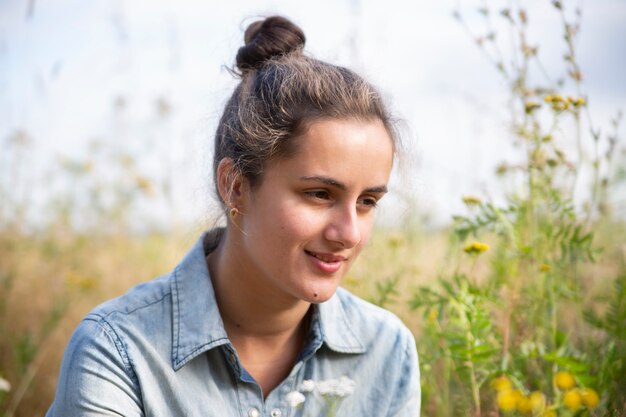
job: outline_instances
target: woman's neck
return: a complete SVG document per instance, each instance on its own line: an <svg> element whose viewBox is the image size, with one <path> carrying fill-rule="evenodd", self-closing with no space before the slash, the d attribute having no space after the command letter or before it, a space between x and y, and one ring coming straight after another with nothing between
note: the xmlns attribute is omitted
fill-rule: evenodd
<svg viewBox="0 0 626 417"><path fill-rule="evenodd" d="M303 345L306 336L308 315L310 304L278 292L264 284L253 275L240 254L235 252L236 244L230 240L227 231L217 248L207 256L207 263L212 281L219 310L228 336L245 368L261 386L265 396L288 375Z"/></svg>
<svg viewBox="0 0 626 417"><path fill-rule="evenodd" d="M240 332L250 336L267 337L278 336L282 334L291 334L301 323L311 304L284 293L258 279L248 262L241 257L241 251L237 249L239 245L231 240L230 232L226 231L216 249L207 256L207 263L212 281L218 306L226 327L236 328Z"/></svg>

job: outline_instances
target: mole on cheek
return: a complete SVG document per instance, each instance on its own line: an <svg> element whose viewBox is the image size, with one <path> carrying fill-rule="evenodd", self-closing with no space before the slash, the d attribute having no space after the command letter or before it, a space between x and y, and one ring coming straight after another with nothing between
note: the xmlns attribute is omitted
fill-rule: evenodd
<svg viewBox="0 0 626 417"><path fill-rule="evenodd" d="M314 298L317 298L318 294L317 293L313 293Z"/></svg>

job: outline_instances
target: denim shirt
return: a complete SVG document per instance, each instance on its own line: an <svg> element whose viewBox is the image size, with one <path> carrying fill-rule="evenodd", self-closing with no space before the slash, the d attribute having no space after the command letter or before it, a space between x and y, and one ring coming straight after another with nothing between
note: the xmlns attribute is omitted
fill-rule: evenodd
<svg viewBox="0 0 626 417"><path fill-rule="evenodd" d="M414 337L395 315L358 298L340 287L328 302L313 305L307 340L289 375L264 398L261 388L243 367L227 335L217 305L205 257L211 249L206 233L171 273L133 288L127 294L102 304L87 315L76 329L66 349L60 372L55 400L47 413L48 417L106 416L275 417L329 415L331 402L342 398L329 394L321 397L317 391L303 393L306 401L293 409L287 401L289 392L306 387L310 380L320 382L347 377L355 382L353 392L345 397L334 416L419 417L420 399L419 370Z"/></svg>

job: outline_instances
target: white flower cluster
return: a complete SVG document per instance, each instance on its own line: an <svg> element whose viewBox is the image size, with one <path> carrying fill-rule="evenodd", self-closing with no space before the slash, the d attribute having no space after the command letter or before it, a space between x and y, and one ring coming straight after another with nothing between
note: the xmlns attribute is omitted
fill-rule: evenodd
<svg viewBox="0 0 626 417"><path fill-rule="evenodd" d="M305 402L306 398L303 393L317 393L325 398L333 397L342 399L352 394L356 386L356 382L345 376L343 376L337 379L329 379L316 382L312 380L304 380L300 385L298 390L289 392L286 396L286 400L290 407L294 408Z"/></svg>
<svg viewBox="0 0 626 417"><path fill-rule="evenodd" d="M294 408L301 404L305 401L305 397L301 392L297 391L290 391L286 396L286 400L290 407Z"/></svg>
<svg viewBox="0 0 626 417"><path fill-rule="evenodd" d="M343 376L338 379L331 379L325 380L318 382L316 387L318 392L323 396L335 396L343 398L351 395L354 391L356 384L353 380L345 376Z"/></svg>
<svg viewBox="0 0 626 417"><path fill-rule="evenodd" d="M0 378L0 391L4 391L9 392L11 389L11 384L5 379L1 377Z"/></svg>

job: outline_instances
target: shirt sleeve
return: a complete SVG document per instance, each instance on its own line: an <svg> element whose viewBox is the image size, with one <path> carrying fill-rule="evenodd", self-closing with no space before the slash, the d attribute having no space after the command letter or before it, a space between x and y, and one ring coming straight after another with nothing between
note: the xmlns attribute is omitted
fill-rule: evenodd
<svg viewBox="0 0 626 417"><path fill-rule="evenodd" d="M81 417L110 416L139 417L143 416L141 396L138 383L122 341L111 327L104 320L84 319L74 333L65 351L59 375L55 400L45 417Z"/></svg>
<svg viewBox="0 0 626 417"><path fill-rule="evenodd" d="M407 329L405 330L404 339L403 364L402 375L398 382L394 398L388 416L391 417L420 417L421 396L419 364L414 335Z"/></svg>

